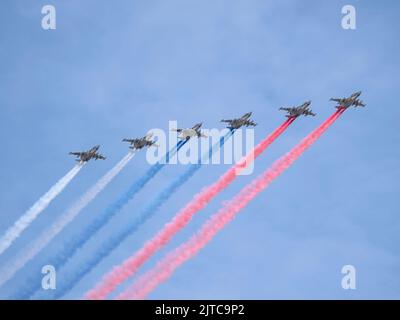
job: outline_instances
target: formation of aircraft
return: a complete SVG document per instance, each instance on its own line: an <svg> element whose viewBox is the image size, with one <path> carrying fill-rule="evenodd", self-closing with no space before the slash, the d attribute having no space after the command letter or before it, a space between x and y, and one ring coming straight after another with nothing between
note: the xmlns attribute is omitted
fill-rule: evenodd
<svg viewBox="0 0 400 320"><path fill-rule="evenodd" d="M290 118L293 117L297 117L302 115L307 116L314 116L316 115L310 108L311 101L305 101L302 105L294 107L282 107L278 109L287 112L286 117ZM346 98L332 98L329 100L337 102L336 108L348 108L352 106L357 107L365 107L363 101L359 99L362 91L358 91ZM222 119L221 122L227 123L229 129L238 129L242 127L256 126L257 125L254 121L250 119L252 112L247 112L242 117L228 120ZM76 156L76 161L86 162L92 159L96 160L100 159L103 160L107 158L97 152L100 146L97 145L86 151L78 152L71 152L68 154ZM138 150L145 147L158 146L151 138L154 134L150 133L141 138L123 139L122 141L130 143L130 149ZM192 128L174 129L171 130L179 133L178 138L184 140L188 140L193 137L208 137L201 132L202 123L197 123Z"/></svg>
<svg viewBox="0 0 400 320"><path fill-rule="evenodd" d="M288 112L287 113L286 117L290 118L293 117L297 117L301 115L308 116L313 116L317 115L310 110L311 101L307 101L302 104L302 105L295 107L282 107L278 109L281 110Z"/></svg>
<svg viewBox="0 0 400 320"><path fill-rule="evenodd" d="M227 128L232 129L238 129L243 126L250 127L248 126L253 126L253 127L257 125L254 121L250 120L250 118L252 114L252 112L248 112L241 117L240 118L228 120L222 119L221 122L228 123L228 124Z"/></svg>
<svg viewBox="0 0 400 320"><path fill-rule="evenodd" d="M202 123L197 123L191 128L177 129L173 129L171 130L179 133L178 138L182 139L183 140L188 140L193 137L208 137L202 133L200 129L202 125Z"/></svg>
<svg viewBox="0 0 400 320"><path fill-rule="evenodd" d="M125 139L121 140L124 142L128 142L130 145L129 149L130 148L136 150L142 149L144 147L152 147L150 146L158 147L158 145L152 140L151 139L153 135L153 133L148 133L147 135L141 138Z"/></svg>
<svg viewBox="0 0 400 320"><path fill-rule="evenodd" d="M107 158L97 152L100 147L101 146L97 145L86 151L80 152L70 152L69 154L77 157L76 161L82 162L86 162L92 159L97 160L99 159L104 160Z"/></svg>
<svg viewBox="0 0 400 320"><path fill-rule="evenodd" d="M338 108L346 108L346 109L351 106L358 107L365 107L365 105L362 100L360 100L358 99L362 92L360 91L353 93L350 97L344 98L331 98L330 101L334 101L338 103L339 104L335 107Z"/></svg>

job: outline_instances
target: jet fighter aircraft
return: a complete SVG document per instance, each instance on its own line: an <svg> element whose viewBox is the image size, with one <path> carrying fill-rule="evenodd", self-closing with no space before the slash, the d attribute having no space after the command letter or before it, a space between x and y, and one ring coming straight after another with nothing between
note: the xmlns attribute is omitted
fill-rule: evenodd
<svg viewBox="0 0 400 320"><path fill-rule="evenodd" d="M202 125L202 123L198 123L191 128L179 129L173 129L170 131L175 131L179 133L178 139L179 138L183 140L188 140L193 137L208 137L202 133L200 129L200 128Z"/></svg>
<svg viewBox="0 0 400 320"><path fill-rule="evenodd" d="M231 129L238 129L243 126L250 127L248 126L253 126L253 127L257 125L255 122L250 119L252 112L248 112L241 117L236 119L226 120L224 119L220 121L223 122L228 123L228 128Z"/></svg>
<svg viewBox="0 0 400 320"><path fill-rule="evenodd" d="M365 105L362 100L358 99L362 92L360 91L353 93L350 97L344 98L331 98L330 101L334 101L338 103L339 104L335 107L338 108L344 108L346 109L351 106L358 107L365 107Z"/></svg>
<svg viewBox="0 0 400 320"><path fill-rule="evenodd" d="M147 135L141 138L125 139L121 140L124 142L128 142L130 145L129 149L130 148L136 150L142 149L144 147L148 147L153 146L158 147L158 146L151 138L153 135L153 133L148 133Z"/></svg>
<svg viewBox="0 0 400 320"><path fill-rule="evenodd" d="M311 103L311 101L307 101L302 104L302 105L295 107L282 107L278 109L281 110L287 111L288 114L285 116L289 118L293 117L297 117L301 115L308 116L315 116L316 114L311 111L309 107Z"/></svg>
<svg viewBox="0 0 400 320"><path fill-rule="evenodd" d="M95 146L87 151L79 152L72 152L68 153L71 155L75 155L77 157L76 161L85 162L86 162L92 159L97 160L99 159L104 160L107 158L102 155L97 153L98 150L100 146L98 145Z"/></svg>

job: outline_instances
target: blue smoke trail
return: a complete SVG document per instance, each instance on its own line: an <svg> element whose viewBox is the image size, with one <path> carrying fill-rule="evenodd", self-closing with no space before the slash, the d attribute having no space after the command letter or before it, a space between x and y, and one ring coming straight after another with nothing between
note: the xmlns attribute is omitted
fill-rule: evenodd
<svg viewBox="0 0 400 320"><path fill-rule="evenodd" d="M106 257L125 239L134 232L157 212L157 211L172 195L175 192L190 178L197 172L205 160L210 159L214 153L224 145L225 141L229 139L233 134L235 130L232 129L227 132L227 134L220 138L220 141L211 146L207 153L198 159L198 163L190 165L190 167L180 176L169 185L146 207L140 212L137 218L130 223L123 225L123 229L114 234L100 245L96 252L89 258L87 262L81 263L73 269L77 269L71 273L62 275L63 283L57 286L57 290L52 291L52 298L58 299L67 293L87 274L95 267Z"/></svg>
<svg viewBox="0 0 400 320"><path fill-rule="evenodd" d="M80 234L73 238L62 247L55 256L50 258L50 262L45 263L53 266L57 270L73 257L76 252L100 229L109 222L111 218L117 214L169 161L170 158L176 154L179 150L188 140L181 140L164 156L162 160L152 166L141 178L131 185L129 189L115 202L109 206L102 214L98 215L94 221L83 230ZM29 299L36 291L40 289L41 280L43 276L38 270L35 277L28 279L27 284L12 298L21 299Z"/></svg>

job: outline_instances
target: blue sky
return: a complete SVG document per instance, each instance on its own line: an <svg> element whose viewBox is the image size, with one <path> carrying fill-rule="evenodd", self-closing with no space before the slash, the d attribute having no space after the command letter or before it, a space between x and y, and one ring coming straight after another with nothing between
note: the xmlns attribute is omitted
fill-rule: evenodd
<svg viewBox="0 0 400 320"><path fill-rule="evenodd" d="M4 231L57 180L73 166L73 160L66 153L99 144L108 161L87 164L79 175L0 259L2 265L31 241L116 162L126 154L126 146L120 142L123 137L141 136L150 128L167 128L170 119L185 127L202 120L207 128L220 127L219 120L252 111L257 124L256 141L260 140L282 122L284 116L276 109L310 100L318 117L300 119L256 162L254 174L259 174L334 111L329 98L361 90L368 108L348 110L330 130L285 173L260 195L197 256L183 266L151 295L151 299L208 299L227 298L265 299L286 298L310 299L400 298L400 231L398 195L400 176L400 134L398 126L399 22L400 3L393 1L254 1L89 1L36 1L4 0L0 14L0 142L2 147L0 190L0 233ZM109 268L134 252L203 187L214 181L228 166L204 166L138 233L133 235L76 286L66 298L80 298ZM148 168L144 153L137 155L122 173L55 241L43 254L51 255L63 240L74 235ZM168 166L80 253L69 267L74 268L90 248L115 231L176 175L184 171L183 166ZM168 250L185 240L227 200L256 175L241 177L194 218L189 226L143 268L147 269ZM41 7L52 3L57 9L57 30L45 31L41 28ZM346 4L353 4L357 11L357 30L341 29L341 7ZM341 267L347 264L355 265L357 272L357 290L341 289ZM32 269L27 265L14 280L0 289L1 298L18 288Z"/></svg>

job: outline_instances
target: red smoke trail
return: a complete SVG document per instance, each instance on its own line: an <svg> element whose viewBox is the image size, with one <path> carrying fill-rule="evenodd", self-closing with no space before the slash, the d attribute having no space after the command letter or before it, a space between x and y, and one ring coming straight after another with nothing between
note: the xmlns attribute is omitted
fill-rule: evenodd
<svg viewBox="0 0 400 320"><path fill-rule="evenodd" d="M338 110L321 125L304 139L289 152L274 163L270 168L244 188L231 200L225 204L220 210L207 221L199 231L186 242L170 253L163 259L152 269L139 278L131 287L117 297L117 299L143 299L159 285L170 277L176 268L192 257L210 241L218 231L234 218L237 213L243 208L260 192L264 189L276 178L282 173L309 147L324 133L345 110L343 108Z"/></svg>
<svg viewBox="0 0 400 320"><path fill-rule="evenodd" d="M238 164L234 165L213 184L205 188L199 193L182 209L178 212L172 220L168 223L150 240L145 243L142 248L120 265L115 267L107 274L103 278L96 286L84 296L88 299L105 299L116 287L135 273L141 265L170 240L176 233L187 225L195 213L205 207L214 197L231 183L236 177L244 169L270 145L279 135L283 133L296 118L289 118L271 134L262 141L247 155Z"/></svg>

